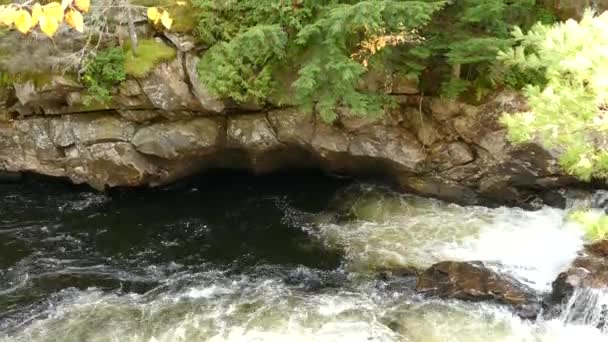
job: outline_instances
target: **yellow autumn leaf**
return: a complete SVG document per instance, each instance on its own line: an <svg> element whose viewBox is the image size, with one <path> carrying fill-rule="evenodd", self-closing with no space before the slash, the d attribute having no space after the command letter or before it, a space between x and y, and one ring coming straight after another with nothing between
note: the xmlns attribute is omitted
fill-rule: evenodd
<svg viewBox="0 0 608 342"><path fill-rule="evenodd" d="M147 16L149 19L150 20L154 22L157 22L160 16L160 14L159 10L155 7L149 7L147 10Z"/></svg>
<svg viewBox="0 0 608 342"><path fill-rule="evenodd" d="M62 22L63 20L64 15L64 11L60 3L56 2L53 2L43 6L43 12L47 22L54 21L58 24Z"/></svg>
<svg viewBox="0 0 608 342"><path fill-rule="evenodd" d="M0 24L2 24L6 26L11 26L14 22L16 14L16 9L12 6L2 6L2 8L0 8Z"/></svg>
<svg viewBox="0 0 608 342"><path fill-rule="evenodd" d="M35 3L32 7L31 12L32 10L31 16L32 22L32 26L36 26L39 22L39 19L43 14L42 6L38 3Z"/></svg>
<svg viewBox="0 0 608 342"><path fill-rule="evenodd" d="M66 9L72 4L74 0L61 0L61 5L62 9Z"/></svg>
<svg viewBox="0 0 608 342"><path fill-rule="evenodd" d="M77 8L81 11L85 13L89 11L90 9L90 0L74 0L74 3Z"/></svg>
<svg viewBox="0 0 608 342"><path fill-rule="evenodd" d="M163 11L162 15L161 16L161 22L164 27L169 30L170 29L173 22L173 19L172 19L167 11Z"/></svg>
<svg viewBox="0 0 608 342"><path fill-rule="evenodd" d="M84 30L84 21L83 17L81 13L75 10L70 9L66 13L65 17L65 21L69 26L73 28L77 31L79 32L83 32Z"/></svg>
<svg viewBox="0 0 608 342"><path fill-rule="evenodd" d="M59 25L58 21L54 18L52 17L50 18L45 14L39 18L39 24L41 31L47 35L47 36L52 37L57 30Z"/></svg>
<svg viewBox="0 0 608 342"><path fill-rule="evenodd" d="M16 12L15 17L14 24L18 31L19 31L24 34L28 33L32 27L32 19L30 13L27 11L22 9L17 11Z"/></svg>

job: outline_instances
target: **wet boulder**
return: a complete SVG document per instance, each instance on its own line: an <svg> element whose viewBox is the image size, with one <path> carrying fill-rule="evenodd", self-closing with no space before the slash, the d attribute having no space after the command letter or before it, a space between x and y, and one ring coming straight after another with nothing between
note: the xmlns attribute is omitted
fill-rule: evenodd
<svg viewBox="0 0 608 342"><path fill-rule="evenodd" d="M513 278L498 273L486 267L480 262L460 262L446 261L435 264L420 274L417 281L416 292L446 299L456 299L470 301L492 301L512 307L517 314L523 318L530 319L536 318L540 311L541 305L539 298L534 290Z"/></svg>
<svg viewBox="0 0 608 342"><path fill-rule="evenodd" d="M581 256L576 259L568 270L560 274L553 283L552 302L555 304L562 304L568 301L572 296L575 290L579 288L590 288L601 289L608 288L608 240L603 240L586 246Z"/></svg>
<svg viewBox="0 0 608 342"><path fill-rule="evenodd" d="M604 240L586 246L581 256L576 259L568 270L560 274L553 284L553 291L545 315L547 319L559 317L563 322L597 326L600 330L608 332L608 240Z"/></svg>

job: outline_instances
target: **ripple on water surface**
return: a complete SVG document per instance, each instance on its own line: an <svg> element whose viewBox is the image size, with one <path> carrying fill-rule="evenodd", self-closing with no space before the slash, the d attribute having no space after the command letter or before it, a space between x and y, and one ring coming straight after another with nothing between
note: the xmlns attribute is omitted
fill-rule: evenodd
<svg viewBox="0 0 608 342"><path fill-rule="evenodd" d="M64 299L49 318L37 319L10 337L0 337L0 341L62 341L71 342L90 341L175 342L198 341L335 341L490 342L566 342L577 338L591 342L605 341L605 336L591 326L565 325L557 320L536 324L516 318L503 309L489 305L428 300L382 290L378 283L369 281L354 282L345 288L306 293L288 286L276 278L227 277L219 272L208 272L189 277L189 282L198 283L174 292L166 289L141 295L114 295L92 290L80 291L72 295L66 294Z"/></svg>
<svg viewBox="0 0 608 342"><path fill-rule="evenodd" d="M140 193L120 193L109 196L90 193L48 190L6 192L9 199L0 211L0 341L132 342L197 341L311 341L516 342L606 341L606 336L586 322L556 320L536 323L521 320L503 308L488 304L423 299L411 292L411 279L381 280L369 275L372 270L410 266L425 267L443 259L482 260L503 272L509 272L541 290L573 259L583 240L580 231L564 223L565 211L548 208L535 212L504 208L462 207L424 198L397 194L380 187L368 185L348 186L315 179L283 183L274 180L251 185L251 179L235 179L222 183L214 181L190 187ZM312 279L311 286L303 286L300 279ZM315 286L320 278L324 286Z"/></svg>

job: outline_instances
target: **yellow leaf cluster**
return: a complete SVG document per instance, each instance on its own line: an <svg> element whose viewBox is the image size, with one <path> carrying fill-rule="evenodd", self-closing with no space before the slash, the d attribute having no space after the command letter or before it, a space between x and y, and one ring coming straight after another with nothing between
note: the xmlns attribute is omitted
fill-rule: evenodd
<svg viewBox="0 0 608 342"><path fill-rule="evenodd" d="M16 12L14 22L14 24L18 31L19 31L24 34L28 32L32 27L32 19L30 13L25 10L21 9L17 11Z"/></svg>
<svg viewBox="0 0 608 342"><path fill-rule="evenodd" d="M65 21L66 24L79 32L84 32L84 19L81 12L88 12L90 9L90 0L63 0L60 2L53 2L43 5L37 2L33 4L29 10L23 5L15 4L0 6L0 24L9 27L13 27L23 34L26 34L38 25L41 31L48 36L52 37L58 29L60 24Z"/></svg>
<svg viewBox="0 0 608 342"><path fill-rule="evenodd" d="M149 7L147 10L147 18L151 21L156 25L160 24L168 30L170 29L173 23L173 20L170 15L166 10L155 7Z"/></svg>
<svg viewBox="0 0 608 342"><path fill-rule="evenodd" d="M29 1L24 4L20 4L0 5L0 26L5 26L10 28L14 28L25 35L37 26L39 26L41 32L51 38L56 33L60 24L64 22L70 27L79 32L84 32L84 20L83 13L90 11L91 5L90 0L61 0L52 2L42 5L38 2L28 7ZM149 7L147 13L148 18L156 25L161 24L165 29L170 29L174 21L166 10L153 7Z"/></svg>
<svg viewBox="0 0 608 342"><path fill-rule="evenodd" d="M38 25L41 16L42 17L43 15L42 6L38 3L37 3L32 6L32 15L31 13L32 21L32 26L34 26Z"/></svg>
<svg viewBox="0 0 608 342"><path fill-rule="evenodd" d="M52 37L57 30L60 24L63 20L64 14L64 10L59 2L52 2L47 4L42 7L42 15L39 19L40 27L41 31L47 35L47 36Z"/></svg>
<svg viewBox="0 0 608 342"><path fill-rule="evenodd" d="M351 59L359 60L366 68L368 65L369 59L376 54L387 47L396 46L407 43L416 44L422 42L423 38L414 30L407 31L403 27L398 33L386 34L384 30L383 30L371 35L360 43L356 52L351 55Z"/></svg>
<svg viewBox="0 0 608 342"><path fill-rule="evenodd" d="M84 30L84 19L81 13L75 10L70 9L66 12L65 17L65 21L69 26L73 28L77 31L79 32L83 32Z"/></svg>
<svg viewBox="0 0 608 342"><path fill-rule="evenodd" d="M12 5L7 5L9 6L0 6L0 24L4 25L5 26L11 26L14 22L17 13L17 9L16 7Z"/></svg>
<svg viewBox="0 0 608 342"><path fill-rule="evenodd" d="M90 0L74 0L74 3L76 7L77 8L81 11L85 13L87 13L90 9Z"/></svg>

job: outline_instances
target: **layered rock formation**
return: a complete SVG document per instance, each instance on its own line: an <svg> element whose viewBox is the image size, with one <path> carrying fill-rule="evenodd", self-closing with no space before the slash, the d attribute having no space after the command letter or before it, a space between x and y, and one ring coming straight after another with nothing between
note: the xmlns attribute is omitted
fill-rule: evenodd
<svg viewBox="0 0 608 342"><path fill-rule="evenodd" d="M177 60L160 65L144 80L127 80L118 90L112 103L102 108L88 108L81 103L82 88L60 76L55 76L44 86L35 86L32 81L14 85L14 90L3 97L5 106L0 124L0 167L7 171L25 171L60 177L67 177L76 183L87 183L98 189L120 186L161 185L202 170L213 168L237 168L262 173L293 167L310 167L348 174L376 174L388 176L404 188L417 192L466 203L477 203L484 198L526 206L536 200L539 190L558 188L573 181L561 173L553 157L537 145L514 147L506 143L504 130L496 120L505 111L521 110L525 104L516 94L503 93L481 107L438 99L424 98L416 94L392 94L399 105L376 122L342 112L339 121L332 125L325 124L314 115L294 108L272 108L254 112L235 109L209 96L196 80L196 74L187 72L192 57L183 52Z"/></svg>
<svg viewBox="0 0 608 342"><path fill-rule="evenodd" d="M54 72L43 80L20 80L0 91L0 170L8 172L28 172L68 178L75 183L86 183L100 190L111 187L158 186L207 169L222 168L251 170L256 173L266 173L288 168L319 168L331 173L354 175L378 175L390 180L405 190L467 204L495 202L530 207L541 205L544 198L555 198L555 191L575 181L561 172L553 155L538 145L510 146L505 137L505 131L498 121L500 114L525 109L525 104L516 93L501 93L485 104L477 106L420 96L414 84L391 78L389 86L383 85L396 104L377 120L360 118L342 109L335 124L325 124L315 114L292 107L268 106L264 108L240 105L214 98L198 79L196 68L198 58L188 37L166 35L163 39L177 49L177 57L172 61L158 65L144 79L129 79L114 90L112 101L101 105L85 105L83 87L69 78ZM15 52L15 56L23 56L26 51L42 49L48 53L47 64L64 58L44 42L35 47L26 40ZM0 70L21 67L14 58L0 63ZM9 35L2 44L19 42ZM374 87L372 79L365 87Z"/></svg>
<svg viewBox="0 0 608 342"><path fill-rule="evenodd" d="M158 77L169 66L161 65L151 79L127 82L119 92L114 107L101 110L83 111L68 101L79 96L78 90L69 88L57 78L49 89L34 89L28 84L15 86L16 101L5 113L5 119L0 124L0 167L8 171L24 171L69 178L76 183L87 183L98 189L120 186L161 185L203 170L213 168L237 168L263 173L294 167L321 168L330 172L353 174L375 174L388 176L405 189L466 203L477 203L483 198L523 205L533 202L540 190L558 188L573 181L561 173L553 157L537 145L514 147L506 143L504 130L496 121L501 112L521 109L522 101L515 94L501 94L488 104L477 107L414 95L398 95L399 108L388 112L379 121L371 121L343 113L338 123L331 125L323 123L314 115L294 108L272 109L255 112L228 112L216 113L197 97L181 73L168 73Z"/></svg>

